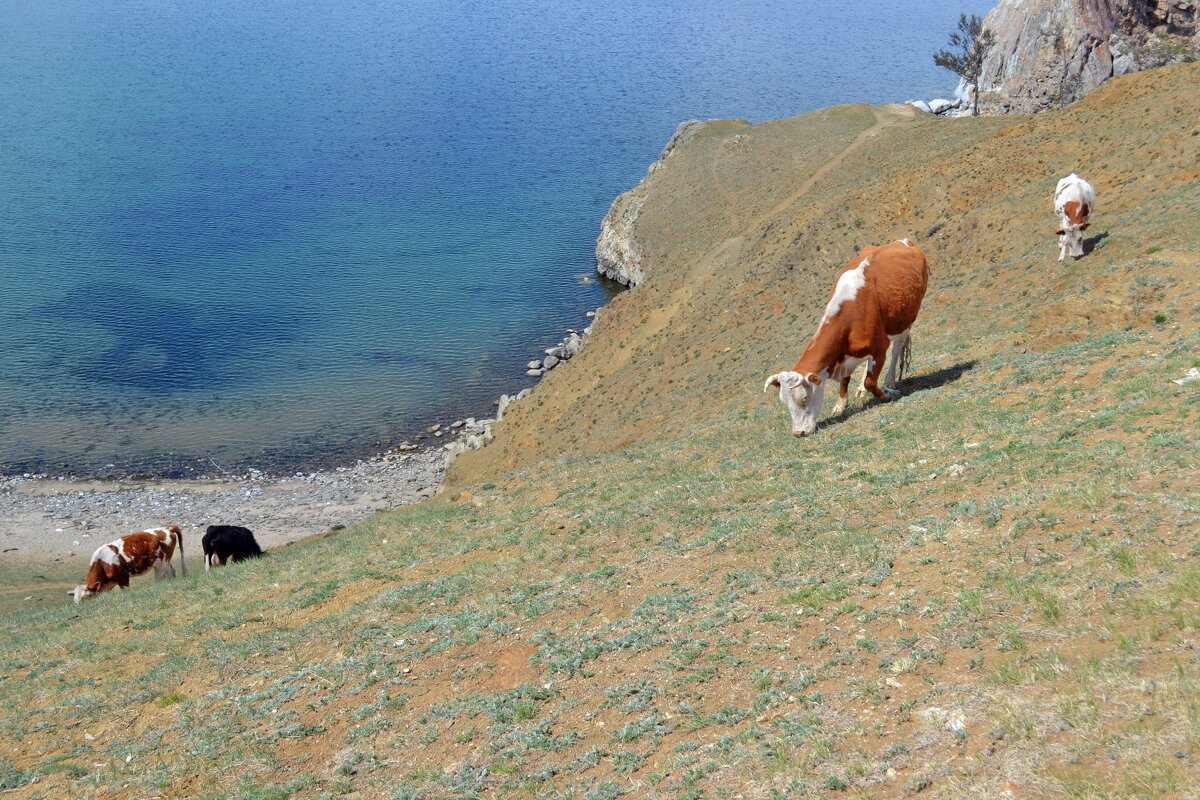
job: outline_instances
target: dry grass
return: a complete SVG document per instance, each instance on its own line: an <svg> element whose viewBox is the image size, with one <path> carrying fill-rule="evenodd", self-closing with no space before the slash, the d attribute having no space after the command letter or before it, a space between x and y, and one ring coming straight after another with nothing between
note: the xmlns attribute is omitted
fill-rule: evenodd
<svg viewBox="0 0 1200 800"><path fill-rule="evenodd" d="M862 796L1144 798L1194 797L1200 753L1200 546L1197 539L1198 386L1168 383L1197 363L1200 324L1198 66L1121 78L1072 109L1027 120L934 120L852 105L755 127L714 125L650 177L639 233L650 256L648 283L605 308L589 346L507 416L493 447L460 461L444 496L250 565L69 607L8 614L0 685L0 787L27 797L789 797ZM806 440L792 439L782 406L761 394L762 378L797 356L837 269L861 245L915 233L930 255L934 282L916 331L916 372L896 404L859 403ZM1090 256L1058 267L1050 198L1056 178L1074 169L1090 178L1101 195Z"/></svg>

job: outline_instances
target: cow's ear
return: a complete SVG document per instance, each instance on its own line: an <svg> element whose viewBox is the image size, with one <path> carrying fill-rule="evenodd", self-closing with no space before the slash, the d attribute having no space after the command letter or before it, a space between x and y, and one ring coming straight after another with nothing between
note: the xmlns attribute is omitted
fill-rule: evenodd
<svg viewBox="0 0 1200 800"><path fill-rule="evenodd" d="M1056 235L1061 236L1065 235L1065 230L1061 228L1055 232Z"/></svg>
<svg viewBox="0 0 1200 800"><path fill-rule="evenodd" d="M1084 223L1079 226L1080 231L1086 231L1090 226L1090 222L1086 222L1088 223Z"/></svg>
<svg viewBox="0 0 1200 800"><path fill-rule="evenodd" d="M806 379L815 386L820 385L821 381L820 376L816 373L810 373Z"/></svg>

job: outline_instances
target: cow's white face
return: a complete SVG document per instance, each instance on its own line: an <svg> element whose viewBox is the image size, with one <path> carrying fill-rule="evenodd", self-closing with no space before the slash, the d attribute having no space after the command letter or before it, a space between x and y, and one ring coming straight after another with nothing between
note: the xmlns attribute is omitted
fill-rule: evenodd
<svg viewBox="0 0 1200 800"><path fill-rule="evenodd" d="M787 406L792 419L792 433L796 436L804 436L812 433L816 430L818 418L822 407L825 384L817 374L804 376L794 371L784 371L768 377L763 391L767 391L773 387L778 387L780 400Z"/></svg>
<svg viewBox="0 0 1200 800"><path fill-rule="evenodd" d="M1057 231L1062 245L1066 250L1066 254L1074 258L1079 258L1084 255L1083 236L1083 232L1089 227L1090 223L1084 223L1079 225L1067 225Z"/></svg>
<svg viewBox="0 0 1200 800"><path fill-rule="evenodd" d="M69 594L72 596L74 603L78 604L84 599L94 595L95 593L87 588L86 584L82 584L75 587Z"/></svg>

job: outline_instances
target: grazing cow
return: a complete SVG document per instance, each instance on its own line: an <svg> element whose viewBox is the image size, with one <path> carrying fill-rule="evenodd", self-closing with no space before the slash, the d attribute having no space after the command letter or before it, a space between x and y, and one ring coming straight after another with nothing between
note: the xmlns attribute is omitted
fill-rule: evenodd
<svg viewBox="0 0 1200 800"><path fill-rule="evenodd" d="M181 530L176 524L166 527L131 533L98 548L92 555L85 583L74 588L70 593L77 604L83 599L118 586L123 589L128 588L131 577L142 574L153 567L156 580L175 577L175 571L171 561L178 546L182 575L187 577Z"/></svg>
<svg viewBox="0 0 1200 800"><path fill-rule="evenodd" d="M209 525L202 539L202 546L205 562L205 571L209 570L210 566L222 566L231 560L235 562L264 555L250 530L244 527L224 525Z"/></svg>
<svg viewBox="0 0 1200 800"><path fill-rule="evenodd" d="M839 399L833 413L844 412L852 372L863 360L868 363L859 393L869 391L884 402L900 396L895 387L897 361L903 378L911 351L911 327L916 320L928 281L927 259L922 251L905 239L884 246L866 248L841 271L817 331L792 371L780 372L767 378L764 391L778 386L780 398L790 411L794 436L803 436L815 431L822 406L826 380L840 381ZM883 389L877 382L890 344L893 355Z"/></svg>
<svg viewBox="0 0 1200 800"><path fill-rule="evenodd" d="M1096 197L1093 187L1084 179L1073 173L1058 182L1055 194L1055 212L1060 218L1061 227L1056 232L1060 239L1060 251L1059 262L1063 262L1068 254L1076 259L1084 256L1083 233L1090 225L1089 216L1095 207Z"/></svg>

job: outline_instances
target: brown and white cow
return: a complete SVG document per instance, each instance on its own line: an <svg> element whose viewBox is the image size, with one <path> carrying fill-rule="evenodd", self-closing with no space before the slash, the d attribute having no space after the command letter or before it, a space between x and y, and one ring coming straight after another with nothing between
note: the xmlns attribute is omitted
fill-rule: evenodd
<svg viewBox="0 0 1200 800"><path fill-rule="evenodd" d="M1084 179L1073 173L1058 182L1055 194L1055 212L1060 218L1060 227L1056 232L1060 241L1060 262L1064 261L1067 254L1077 259L1084 255L1083 232L1090 226L1089 217L1095 207L1096 199L1094 188Z"/></svg>
<svg viewBox="0 0 1200 800"><path fill-rule="evenodd" d="M130 578L153 568L156 580L175 577L175 571L171 562L177 546L179 551L181 572L185 578L187 574L184 556L181 529L176 524L165 527L131 533L99 547L92 555L85 583L78 586L70 593L76 602L115 587L128 588Z"/></svg>
<svg viewBox="0 0 1200 800"><path fill-rule="evenodd" d="M767 379L764 390L778 386L780 398L790 411L794 436L804 436L816 430L827 380L840 381L839 400L833 411L836 415L844 411L852 372L863 360L868 364L859 392L869 391L884 402L900 396L895 386L897 364L899 360L902 374L907 368L911 344L911 328L918 314L928 281L927 259L921 250L905 239L879 247L867 247L841 271L817 331L792 370L777 373ZM893 353L884 388L877 383L890 344Z"/></svg>

